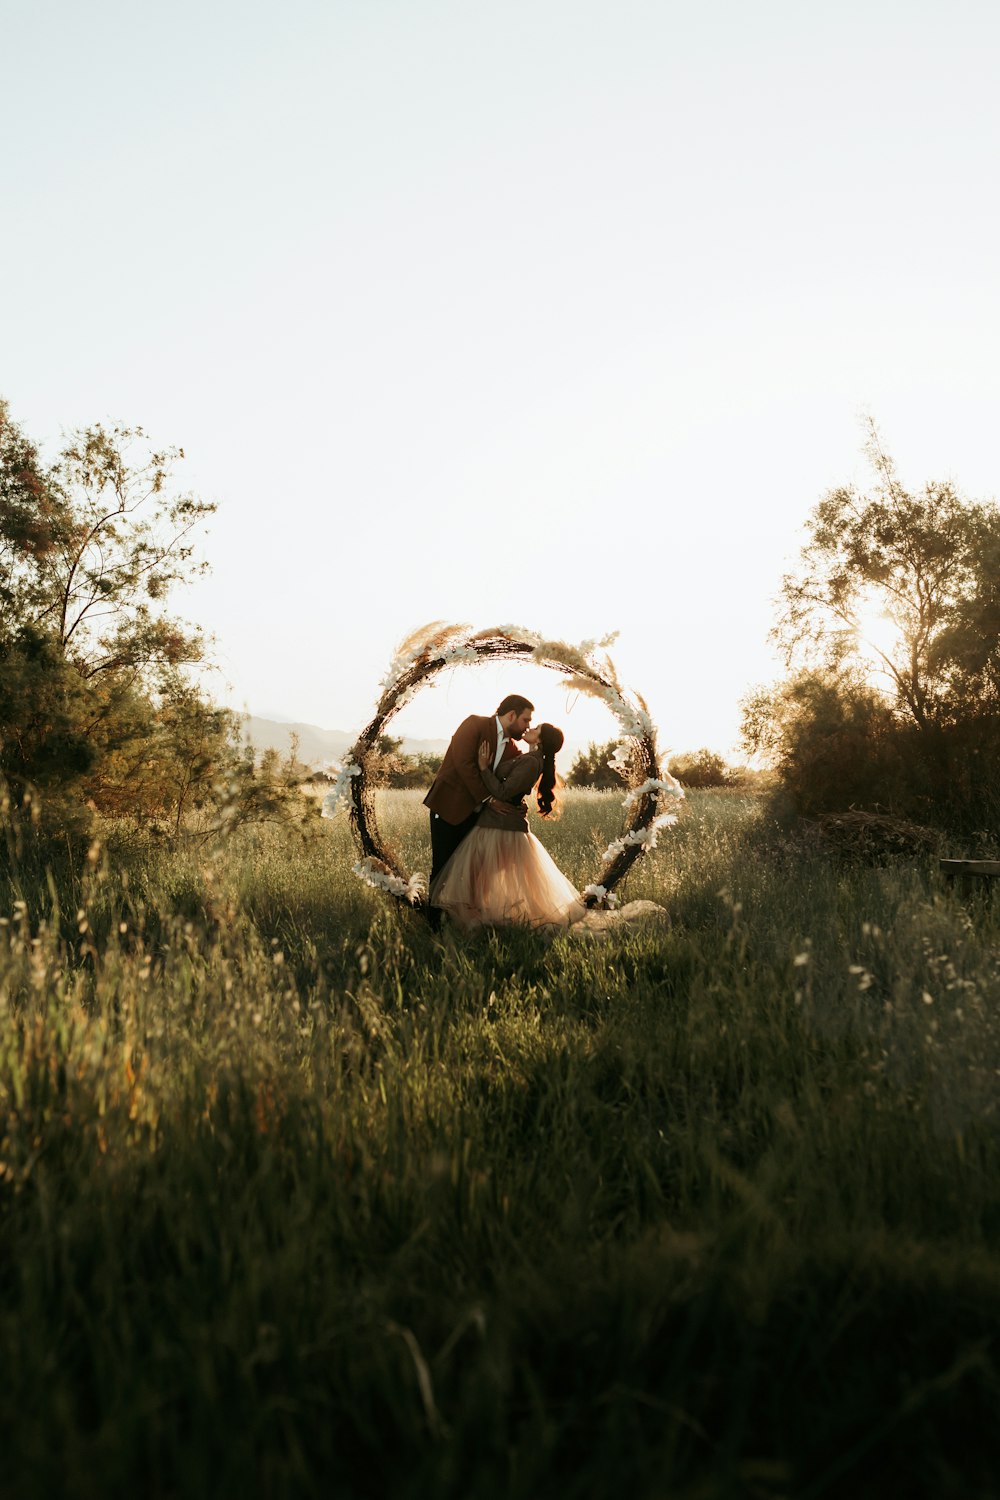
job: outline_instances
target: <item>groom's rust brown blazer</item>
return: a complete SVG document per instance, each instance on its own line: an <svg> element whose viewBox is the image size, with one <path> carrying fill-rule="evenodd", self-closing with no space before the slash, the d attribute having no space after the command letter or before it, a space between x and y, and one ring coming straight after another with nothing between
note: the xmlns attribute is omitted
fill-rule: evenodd
<svg viewBox="0 0 1000 1500"><path fill-rule="evenodd" d="M462 722L451 739L440 768L423 804L452 826L462 823L491 794L481 775L478 765L478 746L485 740L495 755L498 734L496 717L472 715ZM502 762L521 754L514 742L509 739L505 743Z"/></svg>

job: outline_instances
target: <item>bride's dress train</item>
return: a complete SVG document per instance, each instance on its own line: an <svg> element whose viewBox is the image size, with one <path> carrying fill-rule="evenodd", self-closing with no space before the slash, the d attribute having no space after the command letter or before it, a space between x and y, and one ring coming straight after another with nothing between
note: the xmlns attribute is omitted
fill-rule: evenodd
<svg viewBox="0 0 1000 1500"><path fill-rule="evenodd" d="M449 861L431 892L432 904L445 910L464 929L493 924L514 924L535 927L566 927L585 916L586 908L579 893L559 869L536 836L529 831L507 831L477 826L467 835Z"/></svg>
<svg viewBox="0 0 1000 1500"><path fill-rule="evenodd" d="M561 929L577 934L600 935L651 919L667 922L666 910L652 901L634 901L612 911L589 909L580 894L556 864L536 836L529 831L508 831L476 826L462 842L431 891L432 904L443 909L460 926L467 930L487 925L518 925L554 933Z"/></svg>

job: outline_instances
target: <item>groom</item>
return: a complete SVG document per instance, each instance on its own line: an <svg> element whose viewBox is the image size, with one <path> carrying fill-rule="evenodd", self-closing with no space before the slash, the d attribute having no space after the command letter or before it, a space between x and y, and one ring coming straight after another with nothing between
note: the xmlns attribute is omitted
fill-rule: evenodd
<svg viewBox="0 0 1000 1500"><path fill-rule="evenodd" d="M494 717L471 716L464 720L452 737L441 766L424 801L430 812L432 856L431 884L474 825L481 806L488 801L494 811L515 814L516 807L492 796L481 775L478 764L478 749L483 740L489 745L493 755L492 766L495 771L501 762L521 754L515 743L530 726L534 706L525 698L511 694L501 702Z"/></svg>

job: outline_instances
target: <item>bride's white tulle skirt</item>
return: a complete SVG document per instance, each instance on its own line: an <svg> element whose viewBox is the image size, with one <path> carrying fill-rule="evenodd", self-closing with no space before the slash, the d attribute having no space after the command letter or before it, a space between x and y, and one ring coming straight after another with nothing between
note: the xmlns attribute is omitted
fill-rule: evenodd
<svg viewBox="0 0 1000 1500"><path fill-rule="evenodd" d="M429 893L431 904L445 910L453 920L466 929L488 924L514 924L542 928L567 927L583 919L587 910L578 891L563 874L537 838L531 832L475 827L464 839L433 884Z"/></svg>

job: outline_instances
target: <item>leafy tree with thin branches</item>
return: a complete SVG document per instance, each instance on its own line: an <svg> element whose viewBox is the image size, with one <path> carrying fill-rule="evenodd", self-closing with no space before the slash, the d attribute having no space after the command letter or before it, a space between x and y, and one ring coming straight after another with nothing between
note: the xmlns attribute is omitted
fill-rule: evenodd
<svg viewBox="0 0 1000 1500"><path fill-rule="evenodd" d="M784 577L780 591L778 620L772 633L790 667L795 663L834 672L853 667L876 669L900 714L923 732L953 721L956 702L985 707L984 696L971 691L974 656L969 637L979 632L978 666L997 663L996 563L1000 552L1000 512L995 505L963 499L950 482L928 482L918 494L904 489L872 419L868 418L866 448L876 483L865 493L847 485L831 490L813 510L798 569ZM880 614L890 620L898 635L895 646L878 645L866 630L866 621Z"/></svg>
<svg viewBox="0 0 1000 1500"><path fill-rule="evenodd" d="M865 448L874 479L870 487L841 486L829 492L813 509L797 567L783 578L773 636L792 674L786 682L750 694L743 704L743 741L750 753L767 755L778 768L800 811L866 806L955 821L993 819L999 814L989 791L1000 767L1000 513L994 503L965 499L950 481L928 482L918 492L905 488L872 420L867 418ZM893 641L878 640L869 625L881 616L895 628Z"/></svg>
<svg viewBox="0 0 1000 1500"><path fill-rule="evenodd" d="M214 827L221 817L270 817L287 811L290 780L276 764L257 766L240 745L237 716L211 703L189 672L207 659L202 630L177 618L168 607L175 590L207 569L196 553L197 536L216 506L176 488L173 475L184 450L154 448L140 427L94 425L70 436L53 462L46 462L0 401L0 776L15 804L26 806L52 831L85 832L94 812L135 819L175 838L185 833L192 813L213 809L200 826Z"/></svg>

